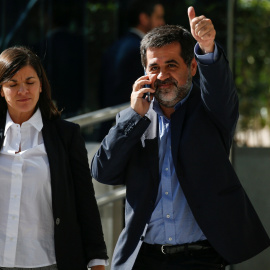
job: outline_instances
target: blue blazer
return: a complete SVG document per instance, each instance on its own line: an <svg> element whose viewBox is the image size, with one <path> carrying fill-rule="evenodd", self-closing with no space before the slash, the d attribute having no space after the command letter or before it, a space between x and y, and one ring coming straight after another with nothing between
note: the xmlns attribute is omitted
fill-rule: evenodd
<svg viewBox="0 0 270 270"><path fill-rule="evenodd" d="M270 241L229 160L229 154L238 117L238 99L229 64L220 48L220 58L212 65L197 64L200 75L200 87L195 84L186 102L171 115L172 155L174 164L179 181L196 221L213 247L224 259L233 264L246 260L262 251L269 246ZM142 118L130 108L118 113L116 124L102 142L100 148L93 158L91 168L93 177L102 183L113 185L125 184L127 189L125 216L125 227L120 236L114 252L113 260L111 269L121 269L128 270L132 268L140 246L143 240L143 233L154 209L159 184L158 139L158 126L157 115L151 106L146 116Z"/></svg>
<svg viewBox="0 0 270 270"><path fill-rule="evenodd" d="M87 265L91 259L107 259L106 248L103 236L99 212L97 206L88 162L87 153L84 141L80 134L80 129L78 125L62 120L49 120L43 119L43 126L42 133L50 167L52 195L52 204L54 221L54 231L55 251L57 266L59 270L87 270ZM3 143L6 117L0 118L0 150Z"/></svg>

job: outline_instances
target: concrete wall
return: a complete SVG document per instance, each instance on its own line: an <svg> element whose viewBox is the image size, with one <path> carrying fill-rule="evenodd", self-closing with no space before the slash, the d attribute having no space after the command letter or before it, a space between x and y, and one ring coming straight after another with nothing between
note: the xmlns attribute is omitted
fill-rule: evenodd
<svg viewBox="0 0 270 270"><path fill-rule="evenodd" d="M270 235L270 148L248 148L244 147L242 148L235 148L234 161L233 161L236 172L250 199L269 235ZM270 247L260 254L249 260L240 264L234 265L233 268L235 270L270 270Z"/></svg>

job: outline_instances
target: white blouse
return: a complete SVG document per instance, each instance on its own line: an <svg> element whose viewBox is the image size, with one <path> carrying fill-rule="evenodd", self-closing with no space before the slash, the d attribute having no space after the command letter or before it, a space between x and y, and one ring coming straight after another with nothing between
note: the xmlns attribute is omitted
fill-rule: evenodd
<svg viewBox="0 0 270 270"><path fill-rule="evenodd" d="M48 159L43 140L42 131L43 123L39 108L32 117L21 125L15 124L7 112L5 131L5 137L2 148L0 151L0 240L0 266L5 267L15 267L30 268L41 267L51 265L56 263L54 244L54 226L52 210L51 185Z"/></svg>

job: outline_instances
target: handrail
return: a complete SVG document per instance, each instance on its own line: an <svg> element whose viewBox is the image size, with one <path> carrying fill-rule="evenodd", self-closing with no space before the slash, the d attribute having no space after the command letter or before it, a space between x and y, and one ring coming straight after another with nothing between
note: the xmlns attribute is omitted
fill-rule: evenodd
<svg viewBox="0 0 270 270"><path fill-rule="evenodd" d="M115 189L104 194L96 198L98 206L102 206L120 199L125 198L126 194L126 189L125 187L121 187L116 189Z"/></svg>
<svg viewBox="0 0 270 270"><path fill-rule="evenodd" d="M122 104L102 109L92 112L73 117L66 119L68 121L79 124L82 127L88 126L97 123L101 122L115 118L115 115L122 110L128 107L129 107L130 103L124 103ZM126 197L126 189L125 187L121 187L116 189L115 189L106 193L96 197L97 202L98 206L102 206L112 202Z"/></svg>
<svg viewBox="0 0 270 270"><path fill-rule="evenodd" d="M129 107L130 103L128 102L129 103L125 103L118 105L102 109L92 112L73 117L66 119L68 121L79 124L82 127L95 124L101 122L112 119L114 119L115 115L122 110L128 107Z"/></svg>

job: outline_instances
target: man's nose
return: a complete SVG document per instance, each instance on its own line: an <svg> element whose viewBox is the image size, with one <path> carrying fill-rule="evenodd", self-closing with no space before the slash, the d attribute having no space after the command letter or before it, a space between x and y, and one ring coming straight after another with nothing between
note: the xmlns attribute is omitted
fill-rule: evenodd
<svg viewBox="0 0 270 270"><path fill-rule="evenodd" d="M157 77L157 79L161 80L162 81L170 77L169 73L165 71L160 71Z"/></svg>

